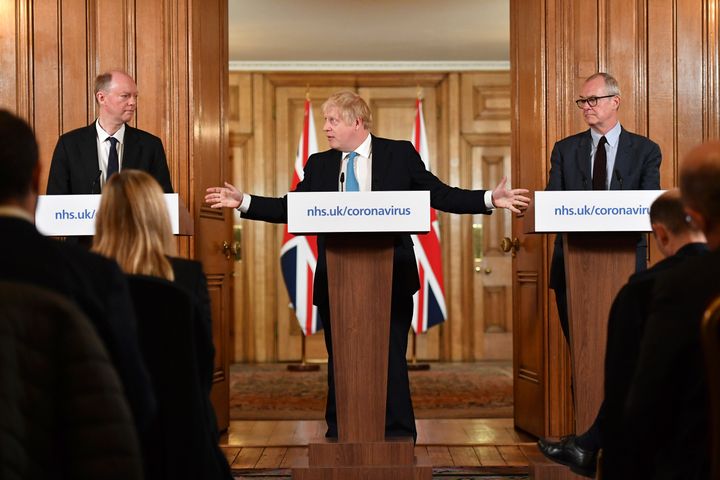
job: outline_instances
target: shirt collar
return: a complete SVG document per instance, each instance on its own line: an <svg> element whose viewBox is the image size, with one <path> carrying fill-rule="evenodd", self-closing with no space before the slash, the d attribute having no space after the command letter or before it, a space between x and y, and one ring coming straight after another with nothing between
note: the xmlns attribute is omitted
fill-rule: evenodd
<svg viewBox="0 0 720 480"><path fill-rule="evenodd" d="M371 145L372 135L368 134L366 138L354 151L355 152L362 157L366 158L370 158L371 150ZM351 152L343 152L343 159Z"/></svg>
<svg viewBox="0 0 720 480"><path fill-rule="evenodd" d="M102 143L106 141L111 136L117 139L120 144L124 143L125 124L121 124L123 125L112 135L110 135L99 125L99 119L95 121L98 140Z"/></svg>
<svg viewBox="0 0 720 480"><path fill-rule="evenodd" d="M616 147L622 129L619 120L613 128L608 131L604 136L606 137L607 143L610 147ZM600 139L603 135L591 128L590 130L593 142L593 145L597 145Z"/></svg>
<svg viewBox="0 0 720 480"><path fill-rule="evenodd" d="M0 217L8 217L19 218L27 221L34 224L34 219L32 215L28 213L25 209L19 207L8 205L0 206Z"/></svg>

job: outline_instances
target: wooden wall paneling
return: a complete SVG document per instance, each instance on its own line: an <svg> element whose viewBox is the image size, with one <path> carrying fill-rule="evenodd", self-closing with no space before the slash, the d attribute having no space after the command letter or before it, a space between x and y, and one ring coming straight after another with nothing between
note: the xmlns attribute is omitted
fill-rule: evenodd
<svg viewBox="0 0 720 480"><path fill-rule="evenodd" d="M459 319L466 318L467 311L463 309L464 292L463 263L462 253L465 246L458 244L467 228L463 229L463 220L466 216L442 214L443 222L446 226L449 234L445 237L450 241L442 243L445 272L450 272L445 276L446 288L446 302L452 309L454 316L460 315ZM456 73L449 73L447 80L447 146L448 168L446 182L450 185L461 186L468 177L463 170L463 160L465 144L462 143L461 128L460 74ZM455 322L451 321L441 327L443 331L443 342L442 346L445 350L442 359L446 361L462 361L463 330L461 321Z"/></svg>
<svg viewBox="0 0 720 480"><path fill-rule="evenodd" d="M33 124L33 91L32 87L33 67L33 2L29 0L18 0L13 2L9 1L2 3L3 10L0 16L0 64L3 74L0 78L0 106L14 112Z"/></svg>
<svg viewBox="0 0 720 480"><path fill-rule="evenodd" d="M88 124L94 116L94 99L92 86L88 87L95 80L88 77L88 19L85 9L86 0L65 0L60 2L60 33L59 38L61 67L58 73L60 81L60 94L58 101L60 108L60 117L59 134ZM44 183L47 179L47 172L42 177ZM43 183L42 192L46 188ZM49 151L48 156L53 153Z"/></svg>
<svg viewBox="0 0 720 480"><path fill-rule="evenodd" d="M677 83L676 54L677 30L675 0L655 0L649 5L648 16L648 134L651 139L660 145L663 159L660 171L661 188L667 189L676 184L675 164L678 156L677 147L677 130L675 122L667 120L677 115L677 98L674 90Z"/></svg>
<svg viewBox="0 0 720 480"><path fill-rule="evenodd" d="M135 2L128 0L95 0L89 3L94 4L92 32L94 33L93 43L95 48L95 69L91 73L92 79L98 74L113 68L126 69L131 76L135 76L135 64L136 56L134 51L135 41Z"/></svg>
<svg viewBox="0 0 720 480"><path fill-rule="evenodd" d="M607 71L616 77L620 85L622 101L620 111L621 124L629 130L642 135L647 135L647 27L647 2L643 0L628 1L624 0L605 0L602 18L603 24L599 38L600 51L604 53L604 62L600 62L599 70Z"/></svg>
<svg viewBox="0 0 720 480"><path fill-rule="evenodd" d="M37 139L44 161L41 162L41 191L44 191L49 169L49 159L52 154L57 138L60 133L61 103L56 100L63 98L60 80L60 73L63 67L60 54L60 1L33 2L33 69L32 86L33 92L32 96L33 124L34 129L42 133Z"/></svg>
<svg viewBox="0 0 720 480"><path fill-rule="evenodd" d="M703 7L701 2L685 0L677 0L675 21L677 30L676 59L677 83L675 88L677 97L676 123L677 133L676 138L678 155L675 166L675 172L685 154L694 146L703 141L706 133L705 114L706 100L703 96L705 89L703 83L705 79L704 72L704 60L702 56L704 49Z"/></svg>
<svg viewBox="0 0 720 480"><path fill-rule="evenodd" d="M704 138L709 139L720 139L720 0L705 0L704 13L704 57L703 61L705 73L704 78L705 91L704 95L705 103L705 125Z"/></svg>
<svg viewBox="0 0 720 480"><path fill-rule="evenodd" d="M436 173L438 177L449 183L451 159L449 153L450 126L449 117L449 77L445 76L436 89L438 106L437 119L437 129L438 133L437 142L437 148L438 160L436 168ZM450 256L452 252L451 239L450 219L453 215L447 215L442 212L438 212L438 218L440 225L442 259L448 259L443 261L443 273L446 307L450 309L450 303L452 299L452 289L453 285L450 279ZM449 357L449 339L447 322L435 328L438 332L438 357L443 360Z"/></svg>
<svg viewBox="0 0 720 480"><path fill-rule="evenodd" d="M253 133L254 95L252 74L246 73L230 72L228 96L229 97L228 120L230 135L231 162L232 166L231 175L227 180L240 188L246 185L254 149ZM250 301L249 286L253 283L248 276L249 265L255 262L248 256L249 242L247 236L249 223L234 215L234 227L242 230L241 246L242 256L240 261L234 263L234 321L231 326L231 336L234 347L233 362L247 362L254 358L255 347L254 338L255 322L251 321L249 314Z"/></svg>

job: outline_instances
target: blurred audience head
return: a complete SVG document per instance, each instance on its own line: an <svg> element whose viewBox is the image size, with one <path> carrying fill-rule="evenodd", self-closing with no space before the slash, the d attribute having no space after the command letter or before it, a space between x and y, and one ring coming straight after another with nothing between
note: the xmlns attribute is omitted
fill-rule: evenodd
<svg viewBox="0 0 720 480"><path fill-rule="evenodd" d="M127 169L111 176L103 189L99 208L96 217L96 231L93 243L93 250L107 257L115 259L126 273L161 277L173 281L174 277L172 267L166 256L173 254L175 245L169 216L162 189L155 179L149 174L139 170Z"/></svg>
<svg viewBox="0 0 720 480"><path fill-rule="evenodd" d="M7 110L0 110L0 204L12 204L25 207L34 213L35 201L39 187L39 177L38 146L33 132L29 125L23 120Z"/></svg>
<svg viewBox="0 0 720 480"><path fill-rule="evenodd" d="M690 151L681 164L679 181L682 199L688 214L695 225L705 233L711 250L720 247L720 142L714 141L701 144Z"/></svg>
<svg viewBox="0 0 720 480"><path fill-rule="evenodd" d="M705 243L705 237L702 231L690 221L686 212L678 189L673 189L665 192L654 201L650 209L650 220L654 237L661 252L665 256L670 256L675 254L679 248L689 243Z"/></svg>

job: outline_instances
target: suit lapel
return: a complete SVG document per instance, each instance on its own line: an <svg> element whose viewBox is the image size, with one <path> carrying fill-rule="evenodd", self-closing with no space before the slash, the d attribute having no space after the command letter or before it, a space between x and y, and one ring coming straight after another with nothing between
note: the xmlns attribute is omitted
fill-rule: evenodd
<svg viewBox="0 0 720 480"><path fill-rule="evenodd" d="M627 130L621 128L621 132L619 137L618 144L613 170L613 172L607 172L611 175L610 182L610 190L620 190L620 184L617 175L621 178L629 178L630 164L632 160L632 140L626 131Z"/></svg>
<svg viewBox="0 0 720 480"><path fill-rule="evenodd" d="M576 162L578 171L582 174L582 182L584 190L592 190L591 160L592 146L592 138L589 130L587 130L581 137L576 154Z"/></svg>
<svg viewBox="0 0 720 480"><path fill-rule="evenodd" d="M141 148L139 144L136 130L126 124L124 139L122 162L122 168L139 168L140 153Z"/></svg>
<svg viewBox="0 0 720 480"><path fill-rule="evenodd" d="M338 183L342 162L342 152L333 149L328 152L328 159L318 159L324 163L323 171L326 172L323 176L321 188L322 191L338 191Z"/></svg>
<svg viewBox="0 0 720 480"><path fill-rule="evenodd" d="M385 172L389 168L390 159L388 158L387 145L375 136L372 136L371 143L372 166L371 179L371 191L380 191L384 190L384 180L388 178Z"/></svg>
<svg viewBox="0 0 720 480"><path fill-rule="evenodd" d="M100 170L98 156L97 134L96 123L94 122L84 128L83 133L79 137L78 151L83 153L79 156L80 170L82 173L82 178L81 183L89 188L88 192L93 193L99 193L100 185ZM96 192L90 192L90 190L96 190Z"/></svg>

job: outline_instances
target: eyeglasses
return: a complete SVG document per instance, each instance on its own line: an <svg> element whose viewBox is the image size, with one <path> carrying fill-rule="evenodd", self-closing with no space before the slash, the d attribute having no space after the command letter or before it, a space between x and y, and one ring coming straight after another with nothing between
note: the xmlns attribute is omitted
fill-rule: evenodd
<svg viewBox="0 0 720 480"><path fill-rule="evenodd" d="M589 107L595 107L597 104L599 99L615 97L617 95L606 95L604 96L591 96L587 98L583 99L579 99L575 101L576 105L581 109L584 108L586 103Z"/></svg>

